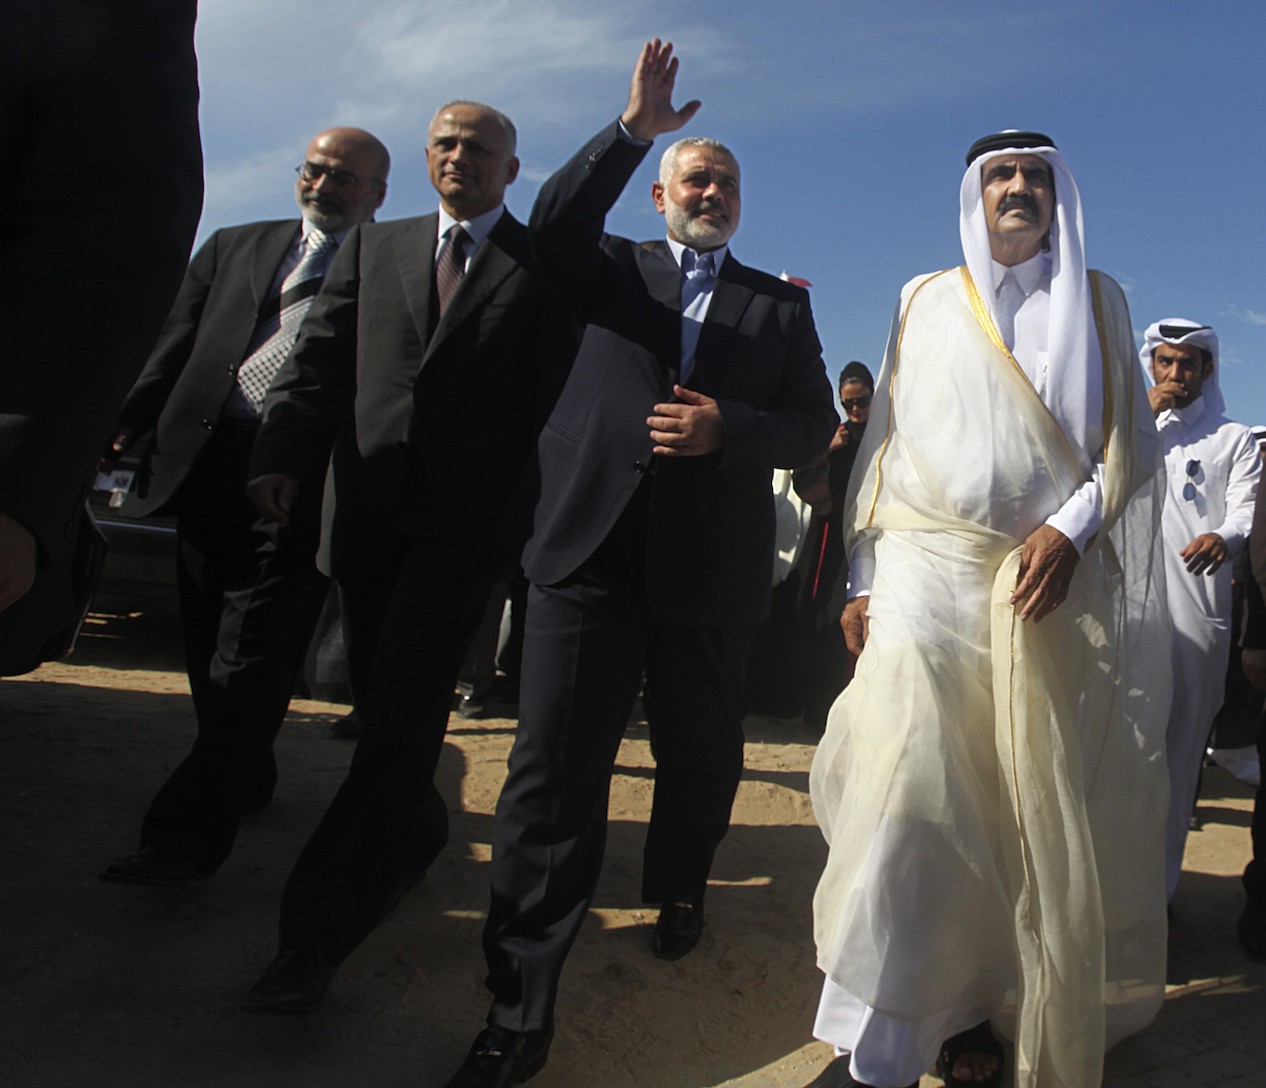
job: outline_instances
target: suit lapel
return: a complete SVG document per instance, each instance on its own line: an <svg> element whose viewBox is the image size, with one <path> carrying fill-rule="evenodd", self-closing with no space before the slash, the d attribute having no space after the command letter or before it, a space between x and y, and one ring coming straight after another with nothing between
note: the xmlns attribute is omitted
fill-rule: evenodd
<svg viewBox="0 0 1266 1088"><path fill-rule="evenodd" d="M670 376L665 396L671 395L671 386L678 381L681 351L681 296L682 286L681 269L665 241L643 242L640 247L639 267L649 295L655 304L652 308L655 330L656 358L663 360Z"/></svg>
<svg viewBox="0 0 1266 1088"><path fill-rule="evenodd" d="M432 214L402 224L393 241L406 301L412 321L423 344L425 344L430 330L434 255L437 238L438 214Z"/></svg>
<svg viewBox="0 0 1266 1088"><path fill-rule="evenodd" d="M692 382L698 381L701 373L705 376L714 365L724 365L716 361L726 354L721 346L738 327L755 294L745 268L729 253L722 265L695 350L695 366L692 372Z"/></svg>
<svg viewBox="0 0 1266 1088"><path fill-rule="evenodd" d="M506 248L517 222L505 211L476 253L456 292L434 331L423 358L423 365L441 346L454 329L458 328L469 316L479 311L521 263L507 252Z"/></svg>
<svg viewBox="0 0 1266 1088"><path fill-rule="evenodd" d="M257 314L267 298L279 267L289 251L297 242L301 232L302 221L274 223L268 230L260 234L255 243L250 274L250 284Z"/></svg>

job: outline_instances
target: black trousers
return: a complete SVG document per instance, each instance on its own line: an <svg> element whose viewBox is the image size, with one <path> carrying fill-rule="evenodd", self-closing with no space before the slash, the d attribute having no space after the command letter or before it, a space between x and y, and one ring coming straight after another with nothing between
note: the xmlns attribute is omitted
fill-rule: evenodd
<svg viewBox="0 0 1266 1088"><path fill-rule="evenodd" d="M1257 787L1251 823L1252 857L1243 875L1243 882L1250 904L1256 909L1266 909L1266 778ZM1259 721L1256 743L1260 764L1266 768L1266 716Z"/></svg>
<svg viewBox="0 0 1266 1088"><path fill-rule="evenodd" d="M362 729L348 775L299 857L283 892L279 930L280 948L312 948L333 964L345 959L439 854L448 839L448 806L433 783L460 667L482 616L493 579L460 573L435 541L411 539L394 558L385 554L380 572L340 583L347 625L349 666Z"/></svg>
<svg viewBox="0 0 1266 1088"><path fill-rule="evenodd" d="M644 852L643 899L654 904L702 896L716 848L725 834L743 763L744 677L753 637L750 629L692 628L661 624L647 613L644 586L644 514L635 500L599 550L565 584L530 587L526 621L519 724L494 824L491 905L483 939L493 1000L488 1022L518 1031L540 1030L551 1023L559 976L595 891L605 846L610 779L618 747L645 675L644 701L656 763L654 801Z"/></svg>
<svg viewBox="0 0 1266 1088"><path fill-rule="evenodd" d="M203 872L212 873L231 852L241 814L268 803L278 776L272 751L329 584L314 566L319 527L320 481L302 485L287 528L259 520L245 493L249 455L257 426L222 421L181 487L178 499L178 581L188 674L199 729L192 749L155 796L142 824L141 844L162 849L193 861Z"/></svg>

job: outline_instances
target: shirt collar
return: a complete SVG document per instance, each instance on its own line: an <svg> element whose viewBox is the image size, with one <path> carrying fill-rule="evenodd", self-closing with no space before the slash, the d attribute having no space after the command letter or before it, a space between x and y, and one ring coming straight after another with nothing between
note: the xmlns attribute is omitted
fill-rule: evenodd
<svg viewBox="0 0 1266 1088"><path fill-rule="evenodd" d="M1051 253L1040 250L1035 256L1014 266L1008 266L991 259L995 294L1006 275L1009 271L1027 298L1041 285L1044 277L1048 288L1051 269Z"/></svg>
<svg viewBox="0 0 1266 1088"><path fill-rule="evenodd" d="M667 237L666 241L678 266L682 268L683 254L689 247L671 237ZM709 251L713 256L714 268L718 276L728 251L728 244L717 249Z"/></svg>
<svg viewBox="0 0 1266 1088"><path fill-rule="evenodd" d="M470 238L473 245L468 252L472 252L481 245L506 210L503 203L495 208L468 220L457 220L441 206L439 212L438 235L442 238L455 223L459 223Z"/></svg>
<svg viewBox="0 0 1266 1088"><path fill-rule="evenodd" d="M301 217L302 226L300 244L305 243L312 230L319 229L307 217ZM336 232L323 232L328 237L333 239L336 245L341 245L349 232L350 232L351 226Z"/></svg>

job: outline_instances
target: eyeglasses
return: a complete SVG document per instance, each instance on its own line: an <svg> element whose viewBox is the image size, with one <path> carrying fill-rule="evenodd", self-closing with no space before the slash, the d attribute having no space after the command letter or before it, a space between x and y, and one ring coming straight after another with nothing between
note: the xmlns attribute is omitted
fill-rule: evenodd
<svg viewBox="0 0 1266 1088"><path fill-rule="evenodd" d="M847 411L866 408L871 404L874 395L869 395L861 397L842 399L840 402L843 408Z"/></svg>
<svg viewBox="0 0 1266 1088"><path fill-rule="evenodd" d="M336 168L330 168L308 161L295 168L295 171L304 182L314 183L323 177L329 177L332 182L341 188L348 188L358 185L361 180L358 175L350 171Z"/></svg>
<svg viewBox="0 0 1266 1088"><path fill-rule="evenodd" d="M1196 459L1192 459L1187 462L1185 473L1188 478L1183 488L1182 495L1184 500L1189 501L1194 501L1197 496L1197 492L1194 479L1200 473L1201 462Z"/></svg>

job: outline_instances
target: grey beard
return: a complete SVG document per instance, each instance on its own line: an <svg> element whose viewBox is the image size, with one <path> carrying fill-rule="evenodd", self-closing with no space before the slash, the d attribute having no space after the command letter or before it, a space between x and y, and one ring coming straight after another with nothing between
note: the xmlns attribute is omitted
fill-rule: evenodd
<svg viewBox="0 0 1266 1088"><path fill-rule="evenodd" d="M690 247L696 249L714 249L726 244L733 234L738 222L733 218L723 226L713 226L692 217L683 209L670 201L665 201L665 216L668 228L673 237Z"/></svg>

